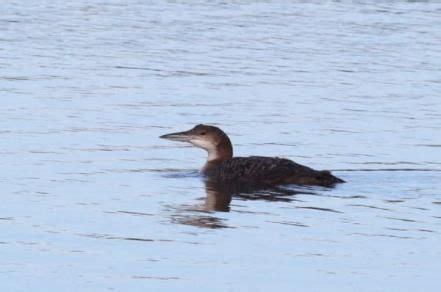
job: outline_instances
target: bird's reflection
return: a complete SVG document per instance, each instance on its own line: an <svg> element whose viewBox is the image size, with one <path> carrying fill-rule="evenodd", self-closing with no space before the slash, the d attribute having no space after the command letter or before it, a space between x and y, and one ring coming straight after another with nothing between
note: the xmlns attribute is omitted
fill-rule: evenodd
<svg viewBox="0 0 441 292"><path fill-rule="evenodd" d="M217 212L229 212L231 208L230 206L233 196L238 199L243 200L260 200L280 202L290 202L296 200L294 195L301 194L315 194L307 189L296 189L285 187L272 187L264 185L254 184L248 184L220 183L216 181L205 180L205 189L206 195L201 204L194 205L179 209L184 212L173 216L173 222L181 224L190 225L205 228L224 228L231 227L226 224L225 219L215 216Z"/></svg>

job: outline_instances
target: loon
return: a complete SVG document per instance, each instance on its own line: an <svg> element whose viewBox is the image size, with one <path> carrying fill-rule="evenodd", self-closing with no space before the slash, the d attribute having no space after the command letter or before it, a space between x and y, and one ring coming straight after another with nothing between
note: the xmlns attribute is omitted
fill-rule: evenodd
<svg viewBox="0 0 441 292"><path fill-rule="evenodd" d="M197 147L204 149L208 152L208 158L201 172L210 180L220 183L229 183L256 184L270 186L289 184L306 185L314 185L330 187L338 183L342 183L345 181L334 176L328 171L318 171L303 165L296 163L292 160L276 157L253 156L247 157L233 157L233 148L230 140L226 133L217 127L209 125L200 124L187 131L172 133L160 136L159 138L183 142L188 142Z"/></svg>

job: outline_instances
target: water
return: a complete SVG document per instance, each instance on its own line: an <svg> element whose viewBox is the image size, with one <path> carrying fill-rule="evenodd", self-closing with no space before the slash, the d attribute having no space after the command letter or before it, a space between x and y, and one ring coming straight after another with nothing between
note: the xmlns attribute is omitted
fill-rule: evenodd
<svg viewBox="0 0 441 292"><path fill-rule="evenodd" d="M441 72L441 3L420 1L368 3L347 1L310 3L273 1L196 1L189 4L182 1L47 1L3 1L0 5L0 89L1 93L0 148L1 169L0 242L0 286L2 291L207 291L290 291L298 289L312 291L437 291L439 286L441 214L441 113L440 88ZM277 191L242 194L224 206L226 212L214 211L212 199L197 171L205 159L204 151L157 138L164 133L188 129L201 122L219 125L232 137L236 155L283 156L318 169L329 169L349 182L333 189L290 187Z"/></svg>

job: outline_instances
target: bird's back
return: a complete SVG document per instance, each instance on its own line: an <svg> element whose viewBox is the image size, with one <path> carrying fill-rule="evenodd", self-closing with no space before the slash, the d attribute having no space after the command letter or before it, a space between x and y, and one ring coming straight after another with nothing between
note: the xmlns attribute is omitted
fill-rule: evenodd
<svg viewBox="0 0 441 292"><path fill-rule="evenodd" d="M221 182L236 182L263 184L269 185L282 184L295 184L318 185L328 186L340 182L344 181L332 175L327 171L317 171L313 169L294 162L290 160L276 157L250 156L252 157L236 157L217 163L203 172L210 179Z"/></svg>

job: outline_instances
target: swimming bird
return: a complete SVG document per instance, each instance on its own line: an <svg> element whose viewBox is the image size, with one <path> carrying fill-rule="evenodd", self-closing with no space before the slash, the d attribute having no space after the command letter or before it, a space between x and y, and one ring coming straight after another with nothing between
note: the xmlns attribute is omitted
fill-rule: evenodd
<svg viewBox="0 0 441 292"><path fill-rule="evenodd" d="M227 134L219 128L215 126L200 124L187 131L172 133L160 136L160 138L176 141L187 142L208 152L207 160L201 172L209 179L220 183L225 183L256 184L270 186L288 184L330 186L344 182L342 179L334 176L328 171L318 171L285 158L257 156L243 157L233 157L233 149L232 144Z"/></svg>

